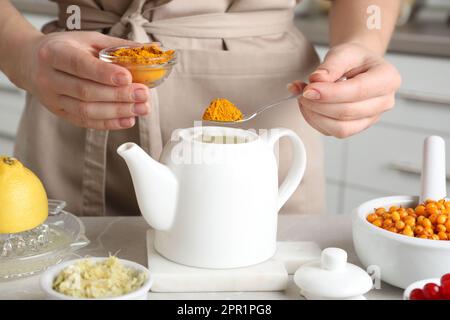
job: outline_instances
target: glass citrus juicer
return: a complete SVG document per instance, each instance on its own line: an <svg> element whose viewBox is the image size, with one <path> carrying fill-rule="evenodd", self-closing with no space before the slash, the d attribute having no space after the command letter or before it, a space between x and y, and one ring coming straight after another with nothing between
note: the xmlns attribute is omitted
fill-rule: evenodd
<svg viewBox="0 0 450 320"><path fill-rule="evenodd" d="M156 42L148 43L127 46L119 46L102 49L99 53L99 58L103 61L116 64L126 68L130 71L134 83L141 83L150 88L156 87L162 83L168 77L177 61L177 54L175 51L166 49ZM124 49L142 48L151 47L160 49L165 55L160 57L151 55L147 56L138 56L116 55L119 50Z"/></svg>
<svg viewBox="0 0 450 320"><path fill-rule="evenodd" d="M2 281L29 276L40 272L72 255L75 251L88 245L89 241L85 234L85 229L83 224L79 218L64 210L66 204L64 201L48 199L48 217L45 222L32 229L26 231L14 233L0 233L0 282Z"/></svg>

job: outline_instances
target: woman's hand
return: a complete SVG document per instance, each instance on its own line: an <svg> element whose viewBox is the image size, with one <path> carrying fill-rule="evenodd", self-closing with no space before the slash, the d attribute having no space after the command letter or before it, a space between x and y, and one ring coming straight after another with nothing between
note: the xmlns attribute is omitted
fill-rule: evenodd
<svg viewBox="0 0 450 320"><path fill-rule="evenodd" d="M303 95L298 100L300 109L307 122L313 127L325 135L330 135L340 138L348 137L362 131L377 122L382 113L392 108L395 102L395 93L401 83L401 78L394 66L390 64L381 57L360 44L354 43L349 43L333 47L327 54L323 62L309 77L310 85L298 80L287 86L290 91L297 94L303 91ZM344 75L349 79L341 82L334 82Z"/></svg>
<svg viewBox="0 0 450 320"><path fill-rule="evenodd" d="M148 99L148 90L145 85L133 83L130 72L125 68L98 60L98 51L106 47L129 44L130 41L110 37L97 32L65 32L46 35L39 35L29 42L18 58L16 69L11 79L17 85L30 92L37 97L44 106L53 113L67 120L73 124L82 127L104 130L112 130L132 127L135 123L135 117L147 114L149 110Z"/></svg>

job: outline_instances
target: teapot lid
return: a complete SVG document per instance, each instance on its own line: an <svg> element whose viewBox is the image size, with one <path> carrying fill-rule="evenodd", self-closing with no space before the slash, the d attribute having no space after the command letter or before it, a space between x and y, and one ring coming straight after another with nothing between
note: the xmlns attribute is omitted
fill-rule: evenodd
<svg viewBox="0 0 450 320"><path fill-rule="evenodd" d="M325 248L321 254L321 259L306 263L297 270L294 276L294 281L301 290L303 295L307 297L312 297L320 299L342 299L359 297L370 290L373 285L371 277L361 268L353 264L347 263L347 252L339 248Z"/></svg>

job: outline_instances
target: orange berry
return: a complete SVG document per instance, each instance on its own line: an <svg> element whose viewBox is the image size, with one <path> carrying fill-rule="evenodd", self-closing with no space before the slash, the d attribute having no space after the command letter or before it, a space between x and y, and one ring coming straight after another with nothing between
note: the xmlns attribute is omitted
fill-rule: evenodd
<svg viewBox="0 0 450 320"><path fill-rule="evenodd" d="M448 238L446 233L444 232L439 232L437 235L440 241L441 240L447 240Z"/></svg>
<svg viewBox="0 0 450 320"><path fill-rule="evenodd" d="M367 221L371 222L371 223L377 219L378 218L377 214L373 213L369 214L367 217Z"/></svg>
<svg viewBox="0 0 450 320"><path fill-rule="evenodd" d="M397 233L399 231L394 227L389 227L387 230L391 232Z"/></svg>
<svg viewBox="0 0 450 320"><path fill-rule="evenodd" d="M436 214L438 211L437 207L435 203L429 202L431 203L427 203L426 207L426 211L430 214Z"/></svg>
<svg viewBox="0 0 450 320"><path fill-rule="evenodd" d="M377 208L375 212L375 213L380 214L382 214L386 212L385 208Z"/></svg>
<svg viewBox="0 0 450 320"><path fill-rule="evenodd" d="M404 228L405 226L405 222L401 221L397 221L395 224L395 228L399 230L405 229Z"/></svg>
<svg viewBox="0 0 450 320"><path fill-rule="evenodd" d="M441 215L438 216L436 222L439 224L445 224L445 223L447 220L447 216L441 214Z"/></svg>
<svg viewBox="0 0 450 320"><path fill-rule="evenodd" d="M424 231L424 227L420 225L417 225L414 230L414 233L417 235L421 235Z"/></svg>
<svg viewBox="0 0 450 320"><path fill-rule="evenodd" d="M444 232L446 231L446 227L444 225L440 224L438 224L437 226L436 224L435 230L436 228L436 232Z"/></svg>
<svg viewBox="0 0 450 320"><path fill-rule="evenodd" d="M383 222L383 227L390 227L394 224L393 223L392 219L385 219Z"/></svg>
<svg viewBox="0 0 450 320"><path fill-rule="evenodd" d="M423 215L425 212L425 206L421 205L420 205L415 208L415 212L419 215Z"/></svg>
<svg viewBox="0 0 450 320"><path fill-rule="evenodd" d="M394 211L391 216L392 220L395 222L399 221L400 219L400 213L398 211Z"/></svg>
<svg viewBox="0 0 450 320"><path fill-rule="evenodd" d="M424 219L423 219L422 223L421 223L423 227L428 228L432 226L432 224L430 220L431 219L426 218Z"/></svg>
<svg viewBox="0 0 450 320"><path fill-rule="evenodd" d="M408 236L412 236L410 237L414 236L414 234L412 230L409 226L407 226L403 229L402 234Z"/></svg>
<svg viewBox="0 0 450 320"><path fill-rule="evenodd" d="M439 215L435 214L432 214L428 217L432 224L435 224L436 222L437 216Z"/></svg>
<svg viewBox="0 0 450 320"><path fill-rule="evenodd" d="M431 237L431 239L435 240L439 240L439 236L437 234L433 234Z"/></svg>
<svg viewBox="0 0 450 320"><path fill-rule="evenodd" d="M383 223L382 219L379 218L377 219L376 220L372 222L372 224L378 227L381 227Z"/></svg>
<svg viewBox="0 0 450 320"><path fill-rule="evenodd" d="M415 225L416 222L414 217L409 216L405 218L404 221L406 225L411 227Z"/></svg>
<svg viewBox="0 0 450 320"><path fill-rule="evenodd" d="M424 231L423 233L428 236L430 236L434 234L434 232L432 228L430 227L425 227Z"/></svg>
<svg viewBox="0 0 450 320"><path fill-rule="evenodd" d="M398 210L399 208L396 206L392 206L389 208L389 212L393 212Z"/></svg>

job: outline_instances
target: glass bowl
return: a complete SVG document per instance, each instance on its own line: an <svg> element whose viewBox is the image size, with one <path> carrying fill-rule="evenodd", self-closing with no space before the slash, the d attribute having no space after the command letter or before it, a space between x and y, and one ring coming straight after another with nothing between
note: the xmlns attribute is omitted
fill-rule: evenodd
<svg viewBox="0 0 450 320"><path fill-rule="evenodd" d="M147 58L148 63L137 64L127 61L126 57L114 56L111 54L115 51L122 48L135 48L157 44L161 50L166 51L166 49L157 43L148 43L132 46L120 46L105 48L99 52L99 58L103 61L116 64L127 68L131 73L134 83L141 83L151 88L155 87L162 83L168 77L171 72L173 67L177 62L177 53L175 50L170 60L162 63L158 63L159 58Z"/></svg>

